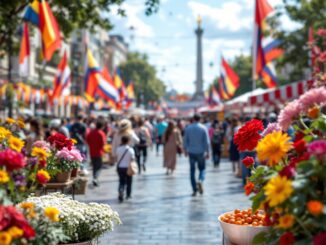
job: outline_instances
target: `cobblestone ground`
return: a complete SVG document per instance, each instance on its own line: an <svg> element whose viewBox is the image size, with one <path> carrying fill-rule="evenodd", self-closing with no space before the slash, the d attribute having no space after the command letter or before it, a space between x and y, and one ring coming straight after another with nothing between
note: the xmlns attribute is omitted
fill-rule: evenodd
<svg viewBox="0 0 326 245"><path fill-rule="evenodd" d="M245 208L249 207L249 201L243 192L240 180L233 176L230 162L223 160L219 168L214 169L210 160L208 164L203 196L191 197L192 190L190 184L188 159L184 157L178 158L177 169L173 176L167 176L162 166L162 158L150 152L146 173L133 178L133 190L132 199L120 204L117 199L118 179L114 168L106 169L102 171L100 180L101 186L95 189L89 188L85 196L78 196L77 199L88 202L93 201L110 204L114 210L119 212L123 224L115 229L113 233L108 233L100 239L100 244L125 245L133 244L146 245L187 245L210 244L222 244L222 233L217 220L218 214L238 208Z"/></svg>

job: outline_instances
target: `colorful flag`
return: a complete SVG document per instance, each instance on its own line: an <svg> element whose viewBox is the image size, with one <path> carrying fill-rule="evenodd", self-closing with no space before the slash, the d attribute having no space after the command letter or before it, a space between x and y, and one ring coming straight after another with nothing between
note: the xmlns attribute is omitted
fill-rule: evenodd
<svg viewBox="0 0 326 245"><path fill-rule="evenodd" d="M30 22L36 26L39 26L39 1L37 0L35 0L27 6L23 17L23 20Z"/></svg>
<svg viewBox="0 0 326 245"><path fill-rule="evenodd" d="M71 73L71 72L70 68L68 64L67 52L65 51L63 56L59 64L58 64L56 76L55 76L53 88L54 88L53 93L51 97L51 102L53 102L53 100L58 98L62 96L66 96L70 94Z"/></svg>
<svg viewBox="0 0 326 245"><path fill-rule="evenodd" d="M19 62L19 74L22 76L26 77L29 75L30 57L30 45L29 38L28 23L25 22L23 25L23 31L21 45L20 49Z"/></svg>
<svg viewBox="0 0 326 245"><path fill-rule="evenodd" d="M216 86L212 86L210 98L210 101L212 105L219 105L221 103L221 99L219 94L215 87Z"/></svg>
<svg viewBox="0 0 326 245"><path fill-rule="evenodd" d="M123 80L121 78L120 69L118 68L117 67L115 73L114 77L114 81L115 85L119 92L121 102L122 101L125 99L126 95L126 90Z"/></svg>
<svg viewBox="0 0 326 245"><path fill-rule="evenodd" d="M239 78L238 76L233 70L230 66L224 59L222 56L221 71L221 77L220 77L223 88L223 92L226 93L228 98L231 98L234 94L236 90L239 86Z"/></svg>
<svg viewBox="0 0 326 245"><path fill-rule="evenodd" d="M126 107L129 108L131 106L135 99L134 84L133 82L129 82L129 84L126 89Z"/></svg>
<svg viewBox="0 0 326 245"><path fill-rule="evenodd" d="M266 28L266 24L265 22L266 18L273 10L273 9L266 0L256 0L255 11L254 35L253 54L253 77L254 83L260 76L265 83L267 87L271 88L276 86L277 84L275 69L270 68L273 66L271 62L278 57L283 54L283 50L279 48L280 44L280 40L276 40L271 37L264 37L263 32Z"/></svg>
<svg viewBox="0 0 326 245"><path fill-rule="evenodd" d="M222 99L225 100L229 99L230 97L227 92L226 86L224 82L221 78L221 76L218 80L219 88L219 94L220 94Z"/></svg>
<svg viewBox="0 0 326 245"><path fill-rule="evenodd" d="M35 25L39 28L41 34L42 46L42 51L43 59L47 61L51 60L52 56L55 51L61 47L61 41L60 30L56 20L52 12L48 3L44 0L39 1L35 0L27 6L25 13L23 17L24 20L30 22Z"/></svg>
<svg viewBox="0 0 326 245"><path fill-rule="evenodd" d="M101 97L108 102L112 102L114 104L118 103L120 99L118 90L115 86L112 78L107 68L105 66L102 70L100 78L99 83L97 90L97 94Z"/></svg>
<svg viewBox="0 0 326 245"><path fill-rule="evenodd" d="M95 93L96 93L100 79L101 75L101 72L99 68L98 64L94 58L90 49L88 47L86 50L86 68L84 82L85 96L88 102L94 102Z"/></svg>

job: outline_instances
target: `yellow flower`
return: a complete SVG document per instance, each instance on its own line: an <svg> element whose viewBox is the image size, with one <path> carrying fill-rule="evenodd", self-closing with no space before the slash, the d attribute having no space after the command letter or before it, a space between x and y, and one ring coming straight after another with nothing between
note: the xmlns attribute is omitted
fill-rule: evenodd
<svg viewBox="0 0 326 245"><path fill-rule="evenodd" d="M77 144L77 140L72 138L71 141L73 145L76 145Z"/></svg>
<svg viewBox="0 0 326 245"><path fill-rule="evenodd" d="M12 134L9 130L3 127L0 127L0 140L2 140L10 137Z"/></svg>
<svg viewBox="0 0 326 245"><path fill-rule="evenodd" d="M9 182L10 179L8 173L4 170L0 170L0 184L4 184L8 182Z"/></svg>
<svg viewBox="0 0 326 245"><path fill-rule="evenodd" d="M25 128L25 124L23 120L19 119L17 122L17 125L20 127L18 128L24 129Z"/></svg>
<svg viewBox="0 0 326 245"><path fill-rule="evenodd" d="M31 219L33 219L37 217L37 213L33 210L32 210L28 213L28 217Z"/></svg>
<svg viewBox="0 0 326 245"><path fill-rule="evenodd" d="M20 207L23 209L29 210L34 209L35 205L34 203L28 202L22 202L21 204L20 202Z"/></svg>
<svg viewBox="0 0 326 245"><path fill-rule="evenodd" d="M290 141L290 137L285 133L279 132L274 132L265 136L258 144L256 150L258 159L262 162L267 161L268 165L272 166L277 164L282 158L286 156L287 152L291 149L292 145Z"/></svg>
<svg viewBox="0 0 326 245"><path fill-rule="evenodd" d="M283 216L282 215L279 219L279 222L278 227L285 229L291 228L293 226L295 219L293 215L288 214Z"/></svg>
<svg viewBox="0 0 326 245"><path fill-rule="evenodd" d="M111 145L107 144L105 145L104 146L104 152L108 153L111 152Z"/></svg>
<svg viewBox="0 0 326 245"><path fill-rule="evenodd" d="M288 198L289 198L293 191L292 182L292 181L287 179L286 177L277 176L270 179L267 184L264 188L266 196L270 206L273 207L277 206L277 205L282 203Z"/></svg>
<svg viewBox="0 0 326 245"><path fill-rule="evenodd" d="M9 147L10 148L15 151L20 152L21 152L21 151L25 144L24 141L17 137L11 136L8 141Z"/></svg>
<svg viewBox="0 0 326 245"><path fill-rule="evenodd" d="M31 154L33 157L37 157L40 160L46 160L46 159L49 155L49 154L45 149L38 147L33 147Z"/></svg>
<svg viewBox="0 0 326 245"><path fill-rule="evenodd" d="M16 122L13 118L9 118L9 116L6 120L6 123L9 124L14 124Z"/></svg>
<svg viewBox="0 0 326 245"><path fill-rule="evenodd" d="M12 226L7 232L11 235L12 239L16 239L21 237L23 234L24 233L22 229L21 229L16 226Z"/></svg>
<svg viewBox="0 0 326 245"><path fill-rule="evenodd" d="M53 207L48 207L44 209L44 213L46 217L47 216L50 220L54 222L58 222L59 220L59 215L60 211L57 209Z"/></svg>
<svg viewBox="0 0 326 245"><path fill-rule="evenodd" d="M0 231L0 245L10 245L10 244L12 240L12 238L10 234L8 233L10 232L6 232L2 231L1 233Z"/></svg>

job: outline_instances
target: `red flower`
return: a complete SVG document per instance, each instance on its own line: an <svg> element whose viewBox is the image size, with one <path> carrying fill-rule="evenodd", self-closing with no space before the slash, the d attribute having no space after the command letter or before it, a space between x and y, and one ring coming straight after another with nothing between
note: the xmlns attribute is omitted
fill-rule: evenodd
<svg viewBox="0 0 326 245"><path fill-rule="evenodd" d="M294 235L290 232L287 232L283 234L280 238L280 245L289 245L294 244L295 239Z"/></svg>
<svg viewBox="0 0 326 245"><path fill-rule="evenodd" d="M305 152L307 148L306 147L306 143L304 139L300 139L300 140L295 141L293 145L295 150L298 154L301 154Z"/></svg>
<svg viewBox="0 0 326 245"><path fill-rule="evenodd" d="M36 178L39 183L43 185L44 184L48 183L50 179L50 176L47 171L43 170L39 170L36 175Z"/></svg>
<svg viewBox="0 0 326 245"><path fill-rule="evenodd" d="M39 167L41 168L45 168L47 164L47 161L45 160L40 160L39 163Z"/></svg>
<svg viewBox="0 0 326 245"><path fill-rule="evenodd" d="M22 154L17 152L10 149L3 150L5 151L0 152L0 166L5 166L7 171L11 171L23 168L26 164L24 157Z"/></svg>
<svg viewBox="0 0 326 245"><path fill-rule="evenodd" d="M66 137L65 135L58 133L57 133L53 135L48 137L48 141L58 150L60 150L65 147L66 147L70 150L72 149L72 145L73 145L71 140Z"/></svg>
<svg viewBox="0 0 326 245"><path fill-rule="evenodd" d="M293 166L294 165L289 165L287 166L286 166L279 172L280 176L285 176L289 179L293 178L294 177L296 172L295 169L295 165Z"/></svg>
<svg viewBox="0 0 326 245"><path fill-rule="evenodd" d="M22 213L21 213L13 206L0 206L0 230L4 230L9 227L14 226L16 226L20 228L24 231L24 237L27 239L31 239L35 237L35 232L33 228L28 224L28 222Z"/></svg>
<svg viewBox="0 0 326 245"><path fill-rule="evenodd" d="M234 143L238 146L238 150L241 151L249 150L250 151L254 150L254 149L257 145L261 137L259 133L261 131L264 129L262 121L255 119L253 119L245 124L244 126L240 128L238 132L234 135Z"/></svg>
<svg viewBox="0 0 326 245"><path fill-rule="evenodd" d="M304 152L301 156L296 157L292 157L290 160L289 165L293 166L291 167L296 167L297 164L303 161L306 161L310 159L310 154L308 152Z"/></svg>
<svg viewBox="0 0 326 245"><path fill-rule="evenodd" d="M274 225L273 224L272 220L271 220L269 215L267 213L264 218L264 223L268 226Z"/></svg>
<svg viewBox="0 0 326 245"><path fill-rule="evenodd" d="M297 131L295 135L295 137L294 141L297 141L303 139L303 138L305 135L303 132L299 131Z"/></svg>
<svg viewBox="0 0 326 245"><path fill-rule="evenodd" d="M254 165L254 161L255 162L253 157L248 156L246 157L242 160L242 162L247 168L249 168Z"/></svg>
<svg viewBox="0 0 326 245"><path fill-rule="evenodd" d="M245 193L247 196L251 194L251 193L254 189L255 185L253 184L255 183L249 182L245 185L245 188L244 186Z"/></svg>
<svg viewBox="0 0 326 245"><path fill-rule="evenodd" d="M326 240L326 232L322 232L324 233L320 233L314 237L313 244L316 245L324 245Z"/></svg>

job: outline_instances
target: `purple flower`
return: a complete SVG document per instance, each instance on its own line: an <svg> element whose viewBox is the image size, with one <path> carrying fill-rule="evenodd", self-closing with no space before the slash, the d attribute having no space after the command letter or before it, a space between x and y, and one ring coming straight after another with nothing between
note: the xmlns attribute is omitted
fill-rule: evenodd
<svg viewBox="0 0 326 245"><path fill-rule="evenodd" d="M15 175L13 178L16 186L20 187L21 186L26 186L26 180L25 176L21 175Z"/></svg>
<svg viewBox="0 0 326 245"><path fill-rule="evenodd" d="M265 137L266 135L271 133L274 132L282 131L282 129L279 125L278 123L269 123L265 130L263 131L262 136Z"/></svg>
<svg viewBox="0 0 326 245"><path fill-rule="evenodd" d="M38 158L34 157L30 157L29 159L28 157L27 164L33 167L34 166L38 163Z"/></svg>
<svg viewBox="0 0 326 245"><path fill-rule="evenodd" d="M316 156L319 160L323 160L326 156L326 140L318 140L311 142L307 147L309 153Z"/></svg>

